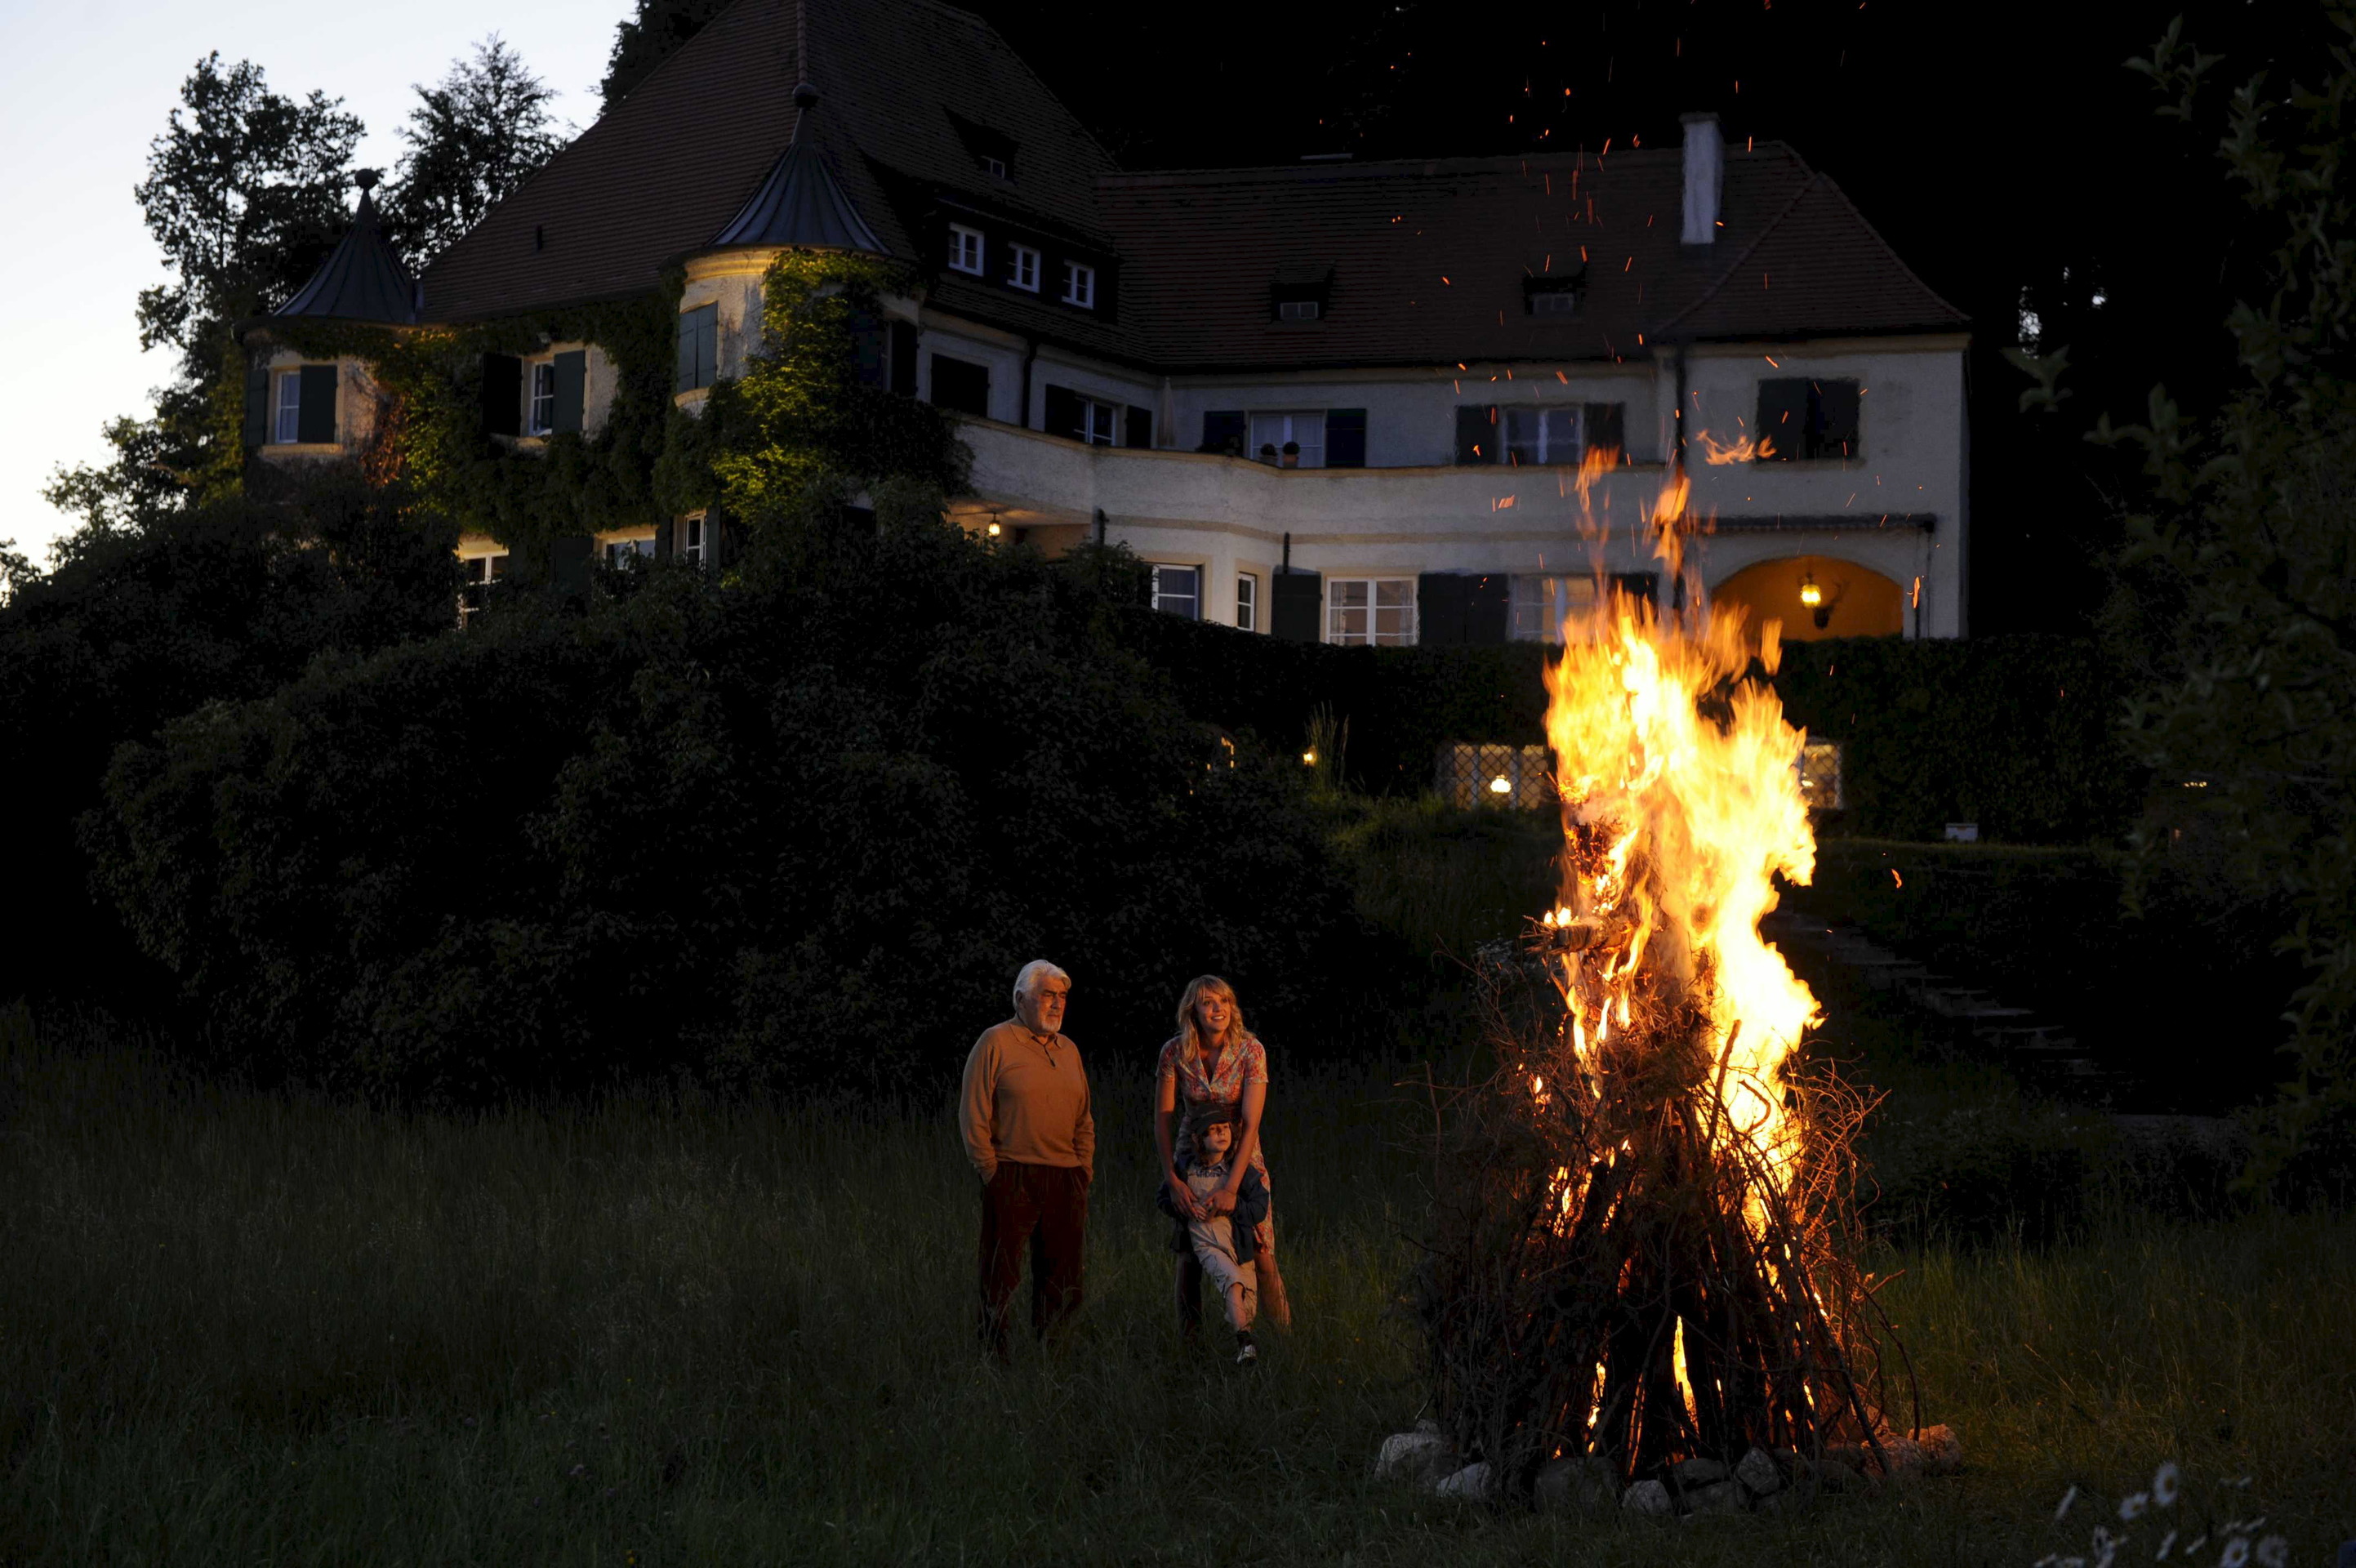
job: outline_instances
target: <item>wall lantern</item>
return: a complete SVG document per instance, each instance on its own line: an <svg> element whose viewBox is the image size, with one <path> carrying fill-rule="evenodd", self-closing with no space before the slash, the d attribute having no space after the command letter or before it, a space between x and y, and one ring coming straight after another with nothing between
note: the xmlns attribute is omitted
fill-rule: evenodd
<svg viewBox="0 0 2356 1568"><path fill-rule="evenodd" d="M987 536L992 540L996 540L1001 537L1003 530L998 512L993 510L986 528Z"/></svg>
<svg viewBox="0 0 2356 1568"><path fill-rule="evenodd" d="M1834 592L1829 596L1815 578L1812 572L1804 572L1799 583L1798 595L1801 603L1812 612L1813 624L1819 631L1827 628L1835 608L1845 593L1846 584L1836 584Z"/></svg>

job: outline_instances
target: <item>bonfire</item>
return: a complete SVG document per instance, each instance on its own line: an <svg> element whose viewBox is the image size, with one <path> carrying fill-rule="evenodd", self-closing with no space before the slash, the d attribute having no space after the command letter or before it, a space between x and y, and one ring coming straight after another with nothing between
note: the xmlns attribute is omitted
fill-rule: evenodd
<svg viewBox="0 0 2356 1568"><path fill-rule="evenodd" d="M1816 1002L1758 929L1775 902L1774 878L1810 879L1815 843L1796 768L1803 742L1765 679L1778 662L1778 631L1724 610L1657 611L1652 604L1604 592L1563 628L1563 652L1548 673L1547 728L1562 821L1559 892L1509 961L1491 965L1499 1073L1459 1101L1442 1150L1436 1243L1419 1278L1419 1305L1443 1423L1457 1452L1483 1457L1501 1489L1525 1490L1547 1461L1571 1455L1624 1485L1712 1475L1761 1449L1790 1472L1835 1449L1881 1466L1895 1423L1882 1348L1890 1342L1852 1247L1849 1142L1864 1105L1825 1069L1802 1067ZM1664 498L1660 530L1672 570L1681 494Z"/></svg>

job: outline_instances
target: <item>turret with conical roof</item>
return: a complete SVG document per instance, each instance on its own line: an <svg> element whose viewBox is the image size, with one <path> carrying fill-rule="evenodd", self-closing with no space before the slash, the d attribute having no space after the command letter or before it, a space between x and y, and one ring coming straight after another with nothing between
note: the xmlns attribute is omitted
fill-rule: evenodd
<svg viewBox="0 0 2356 1568"><path fill-rule="evenodd" d="M749 247L819 248L886 254L889 251L863 219L818 149L809 129L819 96L813 86L804 81L795 89L796 124L789 144L749 201L712 241L713 250Z"/></svg>
<svg viewBox="0 0 2356 1568"><path fill-rule="evenodd" d="M273 318L308 317L410 325L418 320L418 289L383 233L371 192L379 178L374 170L360 170L354 176L360 193L353 220L343 239L302 289L272 314Z"/></svg>

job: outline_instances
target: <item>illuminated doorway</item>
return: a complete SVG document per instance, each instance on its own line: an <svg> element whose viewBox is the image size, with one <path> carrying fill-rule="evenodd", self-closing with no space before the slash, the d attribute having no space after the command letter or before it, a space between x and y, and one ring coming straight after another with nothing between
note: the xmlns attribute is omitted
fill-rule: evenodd
<svg viewBox="0 0 2356 1568"><path fill-rule="evenodd" d="M1709 590L1713 605L1745 607L1754 626L1768 618L1781 620L1784 640L1800 640L1863 636L1897 636L1902 634L1905 595L1899 583L1851 561L1819 555L1805 555L1759 563L1735 573Z"/></svg>

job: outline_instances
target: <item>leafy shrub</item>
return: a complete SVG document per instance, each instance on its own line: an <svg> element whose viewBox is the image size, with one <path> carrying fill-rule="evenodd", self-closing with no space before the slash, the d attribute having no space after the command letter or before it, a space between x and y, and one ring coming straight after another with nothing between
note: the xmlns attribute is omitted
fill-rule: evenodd
<svg viewBox="0 0 2356 1568"><path fill-rule="evenodd" d="M21 583L0 608L0 753L24 763L0 770L0 811L15 830L8 880L17 908L39 911L0 952L0 995L50 993L83 979L117 1004L125 1001L136 960L110 914L90 900L88 865L74 843L73 822L95 802L113 748L209 702L257 697L290 679L321 651L371 650L446 626L455 586L448 530L399 489L371 489L348 471L330 471L291 485L275 503L234 497L178 510L149 510L123 526L88 530L67 540L63 563Z"/></svg>
<svg viewBox="0 0 2356 1568"><path fill-rule="evenodd" d="M582 614L511 605L463 635L320 666L267 700L209 709L119 757L88 832L102 879L144 947L171 969L237 1064L370 1091L464 1101L672 1071L740 1087L873 1090L952 1071L975 1032L1005 1014L1011 976L1025 959L1050 956L1075 974L1074 1032L1098 1057L1149 1058L1183 981L1205 969L1228 974L1274 1047L1305 1053L1349 1047L1381 1026L1391 949L1367 937L1291 775L1191 722L1109 628L1119 618L1088 576L969 542L920 498L880 497L881 526L851 523L835 498L816 492L756 533L741 587L722 591L689 569L663 569Z"/></svg>

